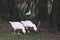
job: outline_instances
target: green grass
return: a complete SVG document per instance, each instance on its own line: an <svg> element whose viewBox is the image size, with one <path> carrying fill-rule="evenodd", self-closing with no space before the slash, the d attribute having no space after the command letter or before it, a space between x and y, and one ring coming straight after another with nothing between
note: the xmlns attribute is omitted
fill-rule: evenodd
<svg viewBox="0 0 60 40"><path fill-rule="evenodd" d="M44 34L44 33L29 33L29 34L16 34L14 35L12 32L3 32L3 31L0 31L0 40L60 40L60 36L57 36L57 35L52 35L52 34L49 34L47 33L47 34ZM47 34L48 34L48 35Z"/></svg>

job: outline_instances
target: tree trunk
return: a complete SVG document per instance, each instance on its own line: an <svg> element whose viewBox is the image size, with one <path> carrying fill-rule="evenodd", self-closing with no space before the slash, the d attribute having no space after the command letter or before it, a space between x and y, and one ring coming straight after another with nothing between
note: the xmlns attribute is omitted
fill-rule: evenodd
<svg viewBox="0 0 60 40"><path fill-rule="evenodd" d="M38 24L37 25L39 28L40 24L42 24L47 20L48 12L48 0L35 0L36 8L36 17Z"/></svg>
<svg viewBox="0 0 60 40"><path fill-rule="evenodd" d="M48 0L39 0L37 5L38 13L38 19L42 20L46 20L46 18L48 14Z"/></svg>
<svg viewBox="0 0 60 40"><path fill-rule="evenodd" d="M20 17L19 19L19 16L18 10L16 4L19 5L16 3L19 3L15 0L9 0L10 4L9 5L9 11L11 16L10 20L13 21L19 21Z"/></svg>
<svg viewBox="0 0 60 40"><path fill-rule="evenodd" d="M54 0L53 2L51 15L50 14L49 25L51 28L55 28L58 29L56 28L60 29L60 0Z"/></svg>

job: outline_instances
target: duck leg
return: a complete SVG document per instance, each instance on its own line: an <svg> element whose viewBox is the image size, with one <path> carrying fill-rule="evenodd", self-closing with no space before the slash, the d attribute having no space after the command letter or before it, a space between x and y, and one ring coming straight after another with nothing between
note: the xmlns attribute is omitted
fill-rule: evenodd
<svg viewBox="0 0 60 40"><path fill-rule="evenodd" d="M30 33L30 30L27 28L26 28L28 33Z"/></svg>
<svg viewBox="0 0 60 40"><path fill-rule="evenodd" d="M20 34L19 31L18 29L18 34Z"/></svg>
<svg viewBox="0 0 60 40"><path fill-rule="evenodd" d="M15 31L14 29L14 34L16 34Z"/></svg>

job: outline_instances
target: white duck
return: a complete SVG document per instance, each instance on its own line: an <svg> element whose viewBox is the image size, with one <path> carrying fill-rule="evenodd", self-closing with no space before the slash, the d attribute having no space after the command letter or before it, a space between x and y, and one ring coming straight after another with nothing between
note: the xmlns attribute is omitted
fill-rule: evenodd
<svg viewBox="0 0 60 40"><path fill-rule="evenodd" d="M33 27L34 31L37 31L37 29L36 25L29 20L25 20L27 21L21 21L21 22L27 30L28 28L29 27ZM29 29L28 32L30 32Z"/></svg>
<svg viewBox="0 0 60 40"><path fill-rule="evenodd" d="M10 20L9 24L10 23L14 30L14 34L17 34L15 32L18 28L18 30L21 29L22 29L22 32L25 33L26 33L26 31L23 25L24 24L22 24L19 22L11 22ZM18 33L19 35L19 30Z"/></svg>
<svg viewBox="0 0 60 40"><path fill-rule="evenodd" d="M30 9L25 15L30 15L31 13Z"/></svg>

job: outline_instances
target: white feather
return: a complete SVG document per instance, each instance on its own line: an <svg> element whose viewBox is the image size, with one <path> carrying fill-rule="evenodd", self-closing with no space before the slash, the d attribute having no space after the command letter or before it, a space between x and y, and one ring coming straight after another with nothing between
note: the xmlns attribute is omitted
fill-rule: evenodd
<svg viewBox="0 0 60 40"><path fill-rule="evenodd" d="M21 22L24 26L24 27L28 28L26 27L33 27L36 32L37 30L37 29L36 25L29 20L25 20L27 21L21 21Z"/></svg>
<svg viewBox="0 0 60 40"><path fill-rule="evenodd" d="M22 29L22 32L25 33L26 31L23 25L24 24L22 24L19 22L11 22L10 20L10 23L14 30L21 29Z"/></svg>

